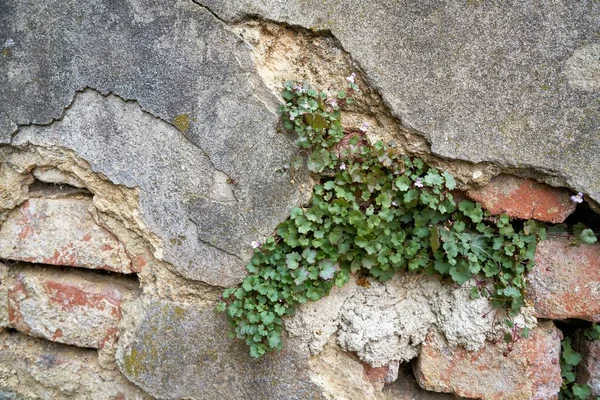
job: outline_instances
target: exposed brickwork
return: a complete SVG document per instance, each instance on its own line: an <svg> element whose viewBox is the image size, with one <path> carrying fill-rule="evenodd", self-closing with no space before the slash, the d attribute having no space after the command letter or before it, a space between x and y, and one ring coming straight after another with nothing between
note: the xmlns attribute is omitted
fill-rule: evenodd
<svg viewBox="0 0 600 400"><path fill-rule="evenodd" d="M528 298L534 305L536 316L540 318L555 319L577 318L592 321L600 321L600 244L574 246L570 245L571 240L566 237L544 240L538 244L536 254L536 264L528 276L529 285L527 294Z"/></svg>
<svg viewBox="0 0 600 400"><path fill-rule="evenodd" d="M440 335L430 333L422 346L421 353L415 368L415 374L420 386L428 390L451 393L468 398L540 400L555 399L561 385L561 372L559 362L561 333L552 322L543 322L533 330L528 340L519 340L514 346L513 350L505 356L506 347L505 343L488 344L479 351L470 352L461 347L450 347Z"/></svg>
<svg viewBox="0 0 600 400"><path fill-rule="evenodd" d="M380 367L373 367L366 363L363 364L364 373L368 381L372 383L374 387L378 390L382 389L386 383L391 383L395 381L398 377L399 371L399 361L393 361L388 364Z"/></svg>
<svg viewBox="0 0 600 400"><path fill-rule="evenodd" d="M95 223L90 212L92 205L91 198L55 198L51 199L31 198L10 214L8 218L0 227L0 258L38 263L108 270L123 273L137 272L143 266L144 262L136 262L133 267L130 259L123 245L108 231Z"/></svg>
<svg viewBox="0 0 600 400"><path fill-rule="evenodd" d="M77 399L114 400L118 399L139 400L150 398L121 375L115 365L101 365L96 351L53 343L16 333L8 333L0 329L0 399Z"/></svg>
<svg viewBox="0 0 600 400"><path fill-rule="evenodd" d="M8 304L8 326L27 334L58 342L82 347L101 348L113 344L118 336L118 323L121 317L121 304L134 290L133 283L114 277L99 276L90 272L64 271L37 266L35 267L14 267L13 277L5 282Z"/></svg>
<svg viewBox="0 0 600 400"><path fill-rule="evenodd" d="M481 203L483 208L495 215L505 213L514 218L525 219L533 218L542 221L557 223L563 222L575 209L576 204L570 200L571 194L567 190L553 187L528 179L523 179L507 175L499 175L491 180L487 185L481 188L469 190L466 196Z"/></svg>
<svg viewBox="0 0 600 400"><path fill-rule="evenodd" d="M576 343L576 349L582 356L582 360L577 368L577 381L580 383L588 384L592 390L592 396L600 396L600 341L590 341L585 338L583 334L583 330L579 330L579 337Z"/></svg>

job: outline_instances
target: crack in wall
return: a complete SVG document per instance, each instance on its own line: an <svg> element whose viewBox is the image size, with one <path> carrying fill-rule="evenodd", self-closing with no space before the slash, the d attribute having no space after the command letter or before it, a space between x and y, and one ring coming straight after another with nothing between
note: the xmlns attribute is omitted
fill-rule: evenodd
<svg viewBox="0 0 600 400"><path fill-rule="evenodd" d="M227 20L199 0L193 0L193 2L240 35L244 41L250 45L253 50L258 71L274 96L279 99L280 84L276 86L270 85L261 70L269 62L256 51L256 47L240 31L252 24L257 24L264 27L279 27L282 31L295 32L301 37L310 39L303 50L307 53L314 52L315 48L312 42L324 38L331 39L333 47L341 51L352 71L357 72L365 87L374 93L376 100L366 102L366 107L358 112L364 116L375 114L381 116L387 114L387 118L395 120L397 127L390 124L380 132L370 132L371 142L380 139L389 142L400 142L401 150L413 156L421 157L431 165L448 170L455 175L462 189L487 184L491 178L502 173L508 173L519 177L535 179L556 187L575 187L575 185L559 171L551 168L545 168L521 162L517 165L506 162L502 165L492 161L474 162L444 156L434 151L433 146L428 134L405 126L402 121L402 116L393 111L390 102L381 95L381 90L365 72L362 65L344 46L330 29L308 29L302 25L292 24L287 21L270 19L260 14L241 11L239 15ZM338 71L331 74L333 78L327 84L338 81L344 71ZM384 109L379 111L369 110L369 107L377 104ZM305 77L291 74L287 78L298 80ZM321 82L309 80L312 84L320 84ZM361 125L352 120L354 126ZM594 209L600 209L595 202ZM343 121L346 126L351 121Z"/></svg>
<svg viewBox="0 0 600 400"><path fill-rule="evenodd" d="M203 239L202 238L200 234L200 229L197 222L192 219L193 218L188 218L188 219L195 227L198 233L198 240L203 243L209 247L210 247L223 252L232 256L240 260L241 261L243 261L241 257L237 254L221 248L214 244L207 241Z"/></svg>
<svg viewBox="0 0 600 400"><path fill-rule="evenodd" d="M80 95L88 91L92 91L97 93L106 98L110 96L114 96L126 103L135 103L143 113L163 122L176 129L186 141L200 150L203 155L210 163L213 169L231 178L229 174L217 168L209 154L199 145L191 140L176 124L161 117L144 108L137 99L126 98L114 91L103 91L90 86L84 86L83 88L76 90L68 104L64 106L58 118L54 118L47 122L41 123L36 123L32 122L24 124L16 124L17 128L11 134L11 138L9 144L13 145L22 128L36 126L42 127L51 125L62 120Z"/></svg>

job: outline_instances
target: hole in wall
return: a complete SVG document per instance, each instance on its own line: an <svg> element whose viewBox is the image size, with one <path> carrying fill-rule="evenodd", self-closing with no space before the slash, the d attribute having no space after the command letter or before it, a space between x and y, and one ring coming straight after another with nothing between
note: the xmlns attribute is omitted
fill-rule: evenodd
<svg viewBox="0 0 600 400"><path fill-rule="evenodd" d="M50 183L41 181L36 178L29 187L29 196L37 198L48 197L62 196L79 195L92 196L92 194L89 190L82 188L77 187L67 184Z"/></svg>
<svg viewBox="0 0 600 400"><path fill-rule="evenodd" d="M24 261L5 259L0 259L0 262L10 268L16 268L31 267L65 273L81 273L92 276L92 275L101 276L113 277L117 279L133 282L139 285L139 279L138 275L134 273L130 274L126 274L102 269L90 269L79 267L72 267L63 265L59 265L36 263L22 262Z"/></svg>
<svg viewBox="0 0 600 400"><path fill-rule="evenodd" d="M556 326L562 331L565 336L569 336L573 334L578 330L582 329L586 329L592 326L592 322L584 320L578 319L566 319L562 320L553 320Z"/></svg>
<svg viewBox="0 0 600 400"><path fill-rule="evenodd" d="M583 203L577 205L576 209L564 222L567 226L572 227L578 223L582 223L588 228L593 230L596 234L600 234L600 215L593 211L588 202L584 201Z"/></svg>

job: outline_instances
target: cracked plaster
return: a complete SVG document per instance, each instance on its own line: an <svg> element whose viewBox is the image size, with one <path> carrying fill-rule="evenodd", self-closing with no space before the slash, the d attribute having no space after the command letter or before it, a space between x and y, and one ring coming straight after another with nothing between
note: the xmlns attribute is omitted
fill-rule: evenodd
<svg viewBox="0 0 600 400"><path fill-rule="evenodd" d="M439 157L476 163L491 163L501 170L537 178L556 186L566 186L585 193L596 201L600 201L600 165L595 160L600 148L599 79L597 58L599 42L597 28L600 24L600 3L592 0L577 2L560 1L541 4L532 0L515 3L487 1L450 2L441 0L384 2L376 1L338 0L324 3L318 0L271 0L226 2L215 0L197 0L223 20L234 24L249 18L331 33L362 69L370 85L378 90L393 115L401 119L404 126L420 133L431 145L431 152Z"/></svg>

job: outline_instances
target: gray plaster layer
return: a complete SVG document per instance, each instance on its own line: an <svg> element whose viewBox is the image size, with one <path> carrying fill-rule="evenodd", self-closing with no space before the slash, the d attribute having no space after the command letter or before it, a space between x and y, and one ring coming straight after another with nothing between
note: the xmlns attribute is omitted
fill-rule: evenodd
<svg viewBox="0 0 600 400"><path fill-rule="evenodd" d="M135 102L126 102L113 94L105 97L92 89L80 93L60 121L47 126L24 126L12 142L17 146L29 143L41 146L62 146L73 150L91 164L92 169L108 177L113 183L138 188L141 216L152 232L159 236L164 244L164 254L156 254L173 264L178 271L188 278L202 280L215 285L234 285L245 273L244 265L250 251L249 243L260 234L267 234L277 222L277 218L283 219L292 193L285 180L274 173L256 186L257 191L236 196L235 186L227 183L227 176L215 168L203 151L172 126L142 111ZM277 154L271 148L272 153L263 160L274 168L277 162L285 163L285 156ZM272 141L280 146L281 154L291 148L282 138L272 137ZM273 204L265 206L263 202L271 203L281 200L279 208ZM266 220L256 221L257 215L263 215ZM257 146L268 148L262 143Z"/></svg>
<svg viewBox="0 0 600 400"><path fill-rule="evenodd" d="M142 212L151 228L166 241L166 259L174 264L184 276L213 284L230 285L239 281L250 252L250 242L271 233L276 224L286 217L290 208L299 202L299 191L280 170L295 150L291 142L276 132L275 100L259 79L246 44L209 12L190 1L130 0L117 5L108 0L93 2L0 0L0 143L7 143L17 134L16 144L29 141L72 148L115 183L141 188ZM113 93L124 99L135 99L138 105L87 93L84 88L92 88L103 94ZM64 117L66 121L56 127L50 122ZM37 130L35 125L51 124L49 128ZM19 129L34 123L19 136Z"/></svg>
<svg viewBox="0 0 600 400"><path fill-rule="evenodd" d="M484 346L486 340L493 340L505 328L501 311L488 312L493 308L487 299L471 300L469 296L469 283L462 287L441 282L439 278L407 273L397 275L386 283L371 282L369 287L362 287L350 282L341 290L337 290L320 301L303 305L292 318L286 319L286 329L307 344L312 354L318 354L332 335L337 333L337 342L344 350L356 352L360 359L374 366L381 366L393 361L408 361L418 355L420 345L432 327L442 332L451 346L462 346L470 350L477 350ZM521 315L514 319L517 326L535 326L535 318ZM524 313L531 311L525 307Z"/></svg>
<svg viewBox="0 0 600 400"><path fill-rule="evenodd" d="M433 0L411 1L338 0L334 1L308 0L243 0L237 1L199 0L223 19L235 22L248 15L320 30L330 30L363 69L371 83L378 89L394 114L407 126L419 131L430 141L433 153L443 156L476 162L489 161L511 168L532 167L545 174L557 177L571 187L600 200L600 163L596 162L600 149L600 38L597 33L600 22L600 3L593 0L540 2L532 0L515 2L480 0L456 1Z"/></svg>
<svg viewBox="0 0 600 400"><path fill-rule="evenodd" d="M322 398L321 390L309 380L308 348L297 340L286 340L285 348L280 352L273 353L259 360L250 359L247 346L238 340L227 338L228 325L224 315L215 313L213 304L179 304L158 300L140 299L125 308L121 337L117 354L118 362L122 371L128 378L150 394L162 399L196 399L209 400L276 399L305 400Z"/></svg>

